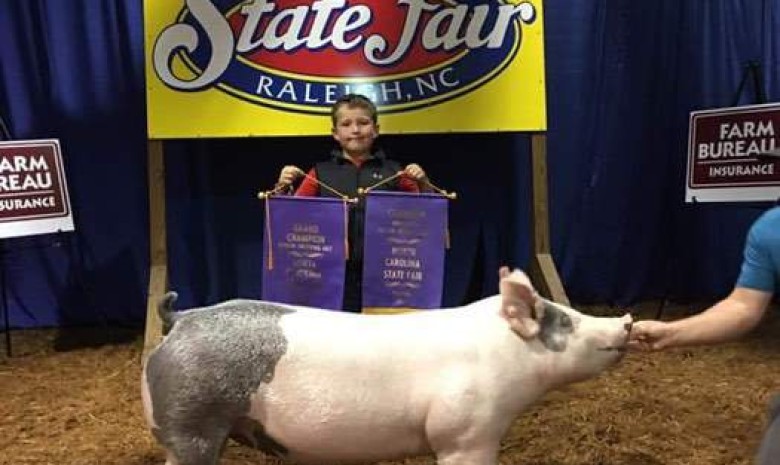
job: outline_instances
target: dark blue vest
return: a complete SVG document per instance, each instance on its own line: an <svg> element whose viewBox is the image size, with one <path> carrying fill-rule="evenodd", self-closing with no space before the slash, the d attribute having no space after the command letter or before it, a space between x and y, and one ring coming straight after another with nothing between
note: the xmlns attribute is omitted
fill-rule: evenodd
<svg viewBox="0 0 780 465"><path fill-rule="evenodd" d="M358 167L344 157L339 150L334 150L331 154L331 160L315 164L316 177L319 181L350 197L358 197L359 201L356 205L350 204L349 226L350 259L358 262L363 260L363 239L365 208L365 199L358 196L358 188L368 188L398 173L402 169L399 163L387 159L384 153L380 150L375 152ZM376 190L389 191L399 191L399 185L397 178L376 188ZM338 195L320 186L318 195L322 197L338 197Z"/></svg>

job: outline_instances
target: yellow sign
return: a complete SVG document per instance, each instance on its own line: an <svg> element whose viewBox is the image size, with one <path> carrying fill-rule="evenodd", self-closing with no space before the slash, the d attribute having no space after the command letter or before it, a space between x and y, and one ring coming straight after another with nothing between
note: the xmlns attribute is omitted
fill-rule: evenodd
<svg viewBox="0 0 780 465"><path fill-rule="evenodd" d="M369 96L379 109L382 133L409 133L538 131L546 129L542 0L519 1L391 0L145 0L146 66L149 138L237 137L271 135L322 135L331 133L330 105L344 93L360 93Z"/></svg>

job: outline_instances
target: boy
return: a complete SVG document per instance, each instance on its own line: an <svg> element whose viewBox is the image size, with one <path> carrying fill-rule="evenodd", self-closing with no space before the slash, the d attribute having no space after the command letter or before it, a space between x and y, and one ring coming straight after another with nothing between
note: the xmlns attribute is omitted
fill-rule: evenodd
<svg viewBox="0 0 780 465"><path fill-rule="evenodd" d="M356 94L347 94L337 100L331 107L332 135L340 147L332 151L330 159L316 164L295 192L296 196L338 197L335 193L320 187L320 182L349 197L358 197L358 189L370 187L402 171L403 175L380 186L377 190L392 191L417 192L428 190L428 181L424 170L417 164L410 164L402 169L400 164L387 158L383 151L374 148L374 142L379 132L376 107L367 97ZM351 245L350 257L347 262L343 310L360 313L362 307L362 249L365 203L361 201L350 209L349 241ZM297 166L288 165L281 170L276 188L288 188L305 173Z"/></svg>

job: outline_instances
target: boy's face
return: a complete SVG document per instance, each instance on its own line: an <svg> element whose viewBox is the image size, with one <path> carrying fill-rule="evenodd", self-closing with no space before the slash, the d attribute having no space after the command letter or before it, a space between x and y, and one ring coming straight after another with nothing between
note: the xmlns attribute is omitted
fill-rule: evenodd
<svg viewBox="0 0 780 465"><path fill-rule="evenodd" d="M347 155L354 156L364 156L369 154L375 138L378 136L379 125L374 123L368 110L364 108L355 106L344 105L336 110L336 124L332 131L334 139L336 140Z"/></svg>

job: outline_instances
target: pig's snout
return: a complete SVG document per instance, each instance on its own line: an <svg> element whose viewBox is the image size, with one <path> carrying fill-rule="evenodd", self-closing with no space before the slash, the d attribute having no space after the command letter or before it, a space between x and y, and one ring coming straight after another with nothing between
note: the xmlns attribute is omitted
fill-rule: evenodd
<svg viewBox="0 0 780 465"><path fill-rule="evenodd" d="M599 350L606 351L625 352L633 325L633 317L629 314L625 314L625 315L617 319L617 325L613 326L608 339L611 339L611 343L599 349Z"/></svg>

